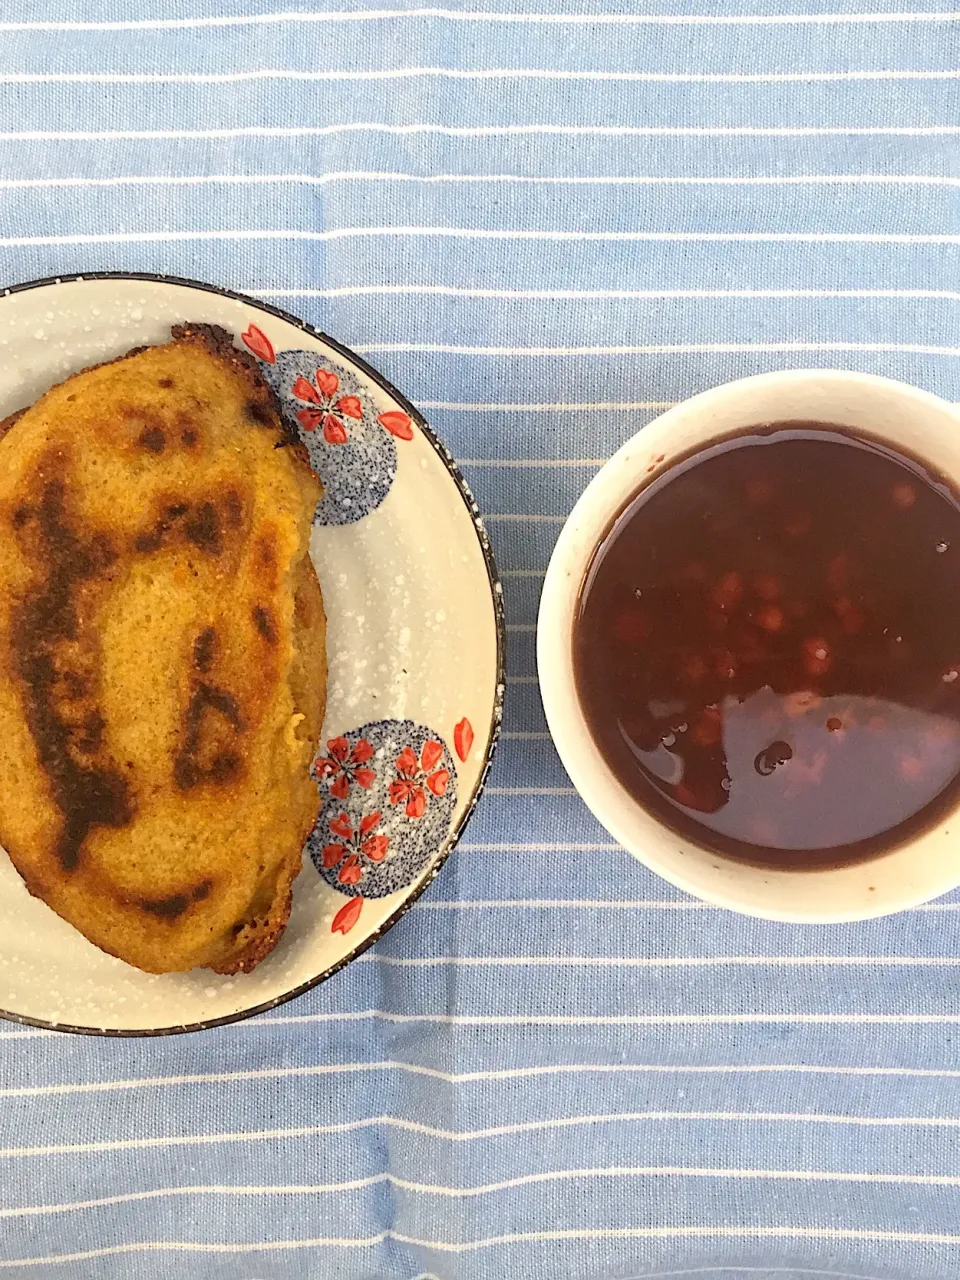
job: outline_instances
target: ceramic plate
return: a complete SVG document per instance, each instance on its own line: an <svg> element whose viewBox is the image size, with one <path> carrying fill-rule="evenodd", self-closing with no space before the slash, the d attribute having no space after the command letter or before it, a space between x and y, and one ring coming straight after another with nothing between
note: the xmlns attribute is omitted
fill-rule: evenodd
<svg viewBox="0 0 960 1280"><path fill-rule="evenodd" d="M316 511L311 547L328 614L329 685L326 722L313 769L321 800L319 821L304 850L304 868L295 885L292 917L279 947L252 974L224 977L206 971L150 976L99 951L27 890L4 852L0 851L0 1013L19 1021L102 1034L152 1034L210 1027L275 1006L327 978L381 936L433 878L465 827L481 792L499 731L503 692L504 635L501 587L475 503L449 454L414 408L359 358L298 320L254 301L190 281L100 274L32 283L0 294L0 418L28 404L66 375L139 346L168 340L171 325L186 321L221 325L256 357L288 423L298 431L327 490Z"/></svg>

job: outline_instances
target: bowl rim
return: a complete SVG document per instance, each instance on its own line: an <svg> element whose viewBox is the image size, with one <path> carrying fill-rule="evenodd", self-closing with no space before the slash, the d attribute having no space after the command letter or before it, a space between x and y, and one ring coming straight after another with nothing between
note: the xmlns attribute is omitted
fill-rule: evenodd
<svg viewBox="0 0 960 1280"><path fill-rule="evenodd" d="M272 999L228 1015L191 1023L152 1028L108 1028L52 1022L0 1008L0 1018L20 1025L64 1033L118 1039L135 1039L186 1034L238 1023L292 1001L328 980L381 939L412 907L432 883L459 842L476 809L485 788L501 734L506 682L506 625L502 583L490 540L472 492L453 456L418 409L377 370L348 347L290 312L235 290L186 277L162 273L114 271L78 272L45 277L0 287L0 299L39 288L90 281L128 280L187 288L237 301L292 325L330 348L357 368L403 408L432 447L458 490L476 535L484 561L494 616L497 649L496 684L483 765L467 807L429 870L384 922L346 955L310 979Z"/></svg>

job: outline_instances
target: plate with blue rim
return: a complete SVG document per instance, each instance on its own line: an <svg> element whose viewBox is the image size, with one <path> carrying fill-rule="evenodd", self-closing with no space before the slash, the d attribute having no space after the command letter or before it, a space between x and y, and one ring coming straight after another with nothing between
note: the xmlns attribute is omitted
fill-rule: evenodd
<svg viewBox="0 0 960 1280"><path fill-rule="evenodd" d="M294 316L239 294L197 282L153 275L97 273L31 282L0 291L0 419L34 402L49 387L70 374L139 347L167 341L173 326L185 323L221 326L256 360L290 431L297 433L325 487L313 521L310 548L327 609L328 698L325 724L310 771L318 789L319 820L306 844L289 924L277 949L250 974L221 976L206 970L152 976L102 952L28 892L9 859L0 849L0 1016L42 1027L115 1036L166 1034L218 1026L275 1007L330 977L381 937L433 880L474 812L492 761L502 718L505 649L502 590L479 510L453 458L414 406L363 360Z"/></svg>

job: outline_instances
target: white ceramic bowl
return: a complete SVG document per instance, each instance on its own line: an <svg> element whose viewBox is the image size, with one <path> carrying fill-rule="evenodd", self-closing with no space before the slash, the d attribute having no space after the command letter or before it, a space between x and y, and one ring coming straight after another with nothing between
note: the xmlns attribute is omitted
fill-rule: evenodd
<svg viewBox="0 0 960 1280"><path fill-rule="evenodd" d="M841 922L876 917L925 902L960 885L960 812L955 811L916 839L870 861L831 869L804 871L763 868L726 860L681 838L641 807L619 783L594 743L576 694L572 656L572 635L580 587L594 551L618 510L643 486L669 467L674 459L738 429L765 422L812 419L857 428L917 456L960 485L960 414L951 404L921 390L881 377L844 371L798 370L755 376L714 388L679 404L650 423L619 450L593 479L576 505L557 542L545 580L538 624L538 665L543 704L556 747L576 789L605 828L638 859L676 886L715 904L758 917L797 922Z"/></svg>

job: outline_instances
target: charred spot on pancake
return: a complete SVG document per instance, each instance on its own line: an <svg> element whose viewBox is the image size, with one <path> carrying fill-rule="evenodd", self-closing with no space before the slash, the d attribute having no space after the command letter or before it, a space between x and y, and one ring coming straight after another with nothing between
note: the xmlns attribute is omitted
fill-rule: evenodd
<svg viewBox="0 0 960 1280"><path fill-rule="evenodd" d="M276 549L274 541L268 536L264 535L259 540L257 546L257 563L266 570L270 571L275 570L277 563Z"/></svg>
<svg viewBox="0 0 960 1280"><path fill-rule="evenodd" d="M153 528L136 535L133 545L136 551L146 554L159 550L177 525L177 535L208 554L219 556L224 548L219 513L214 502L204 502L193 508L188 503L168 501ZM228 494L227 502L229 515L230 498Z"/></svg>
<svg viewBox="0 0 960 1280"><path fill-rule="evenodd" d="M197 884L193 890L191 896L194 901L201 901L208 897L213 886L213 881L210 879L205 879Z"/></svg>
<svg viewBox="0 0 960 1280"><path fill-rule="evenodd" d="M199 782L201 777L199 768L193 760L181 752L176 758L174 764L174 780L179 790L186 791L195 787Z"/></svg>
<svg viewBox="0 0 960 1280"><path fill-rule="evenodd" d="M207 502L201 505L193 516L184 524L184 533L188 540L200 549L218 556L222 550L221 532L217 510L213 503Z"/></svg>
<svg viewBox="0 0 960 1280"><path fill-rule="evenodd" d="M150 452L156 454L162 453L166 445L166 437L164 431L158 426L147 426L141 432L138 438L138 443Z"/></svg>
<svg viewBox="0 0 960 1280"><path fill-rule="evenodd" d="M243 517L243 507L241 497L235 490L232 489L227 491L224 498L227 520L231 527L238 528L242 525Z"/></svg>
<svg viewBox="0 0 960 1280"><path fill-rule="evenodd" d="M90 553L95 571L112 567L118 560L118 554L107 534L95 534L90 543Z"/></svg>
<svg viewBox="0 0 960 1280"><path fill-rule="evenodd" d="M260 426L273 426L275 419L270 407L261 401L249 400L244 408L248 420Z"/></svg>
<svg viewBox="0 0 960 1280"><path fill-rule="evenodd" d="M14 510L11 521L12 527L16 530L22 529L30 521L32 514L31 510L28 506L22 505Z"/></svg>
<svg viewBox="0 0 960 1280"><path fill-rule="evenodd" d="M106 724L99 710L93 710L86 717L81 727L82 736L77 739L77 748L85 754L94 754L101 749Z"/></svg>
<svg viewBox="0 0 960 1280"><path fill-rule="evenodd" d="M165 898L149 900L142 899L140 905L148 912L162 919L172 920L182 915L188 905L188 898L180 893Z"/></svg>
<svg viewBox="0 0 960 1280"><path fill-rule="evenodd" d="M0 438L2 438L24 415L28 410L22 409L11 414L0 422Z"/></svg>
<svg viewBox="0 0 960 1280"><path fill-rule="evenodd" d="M137 552L144 553L150 553L159 549L162 542L163 531L160 528L150 533L138 534L134 541L134 547Z"/></svg>
<svg viewBox="0 0 960 1280"><path fill-rule="evenodd" d="M191 415L184 411L179 411L176 420L176 428L180 433L180 441L188 448L193 448L199 440L199 432L197 423Z"/></svg>
<svg viewBox="0 0 960 1280"><path fill-rule="evenodd" d="M193 696L187 715L188 731L191 735L208 708L214 710L229 723L236 732L241 732L243 725L236 699L230 694L213 686L201 684Z"/></svg>
<svg viewBox="0 0 960 1280"><path fill-rule="evenodd" d="M221 753L215 757L210 767L209 774L211 780L217 783L224 783L233 779L238 775L240 768L240 760L237 755L230 753Z"/></svg>
<svg viewBox="0 0 960 1280"><path fill-rule="evenodd" d="M174 778L179 790L189 790L205 781L221 784L235 780L241 772L241 760L234 748L235 740L243 731L244 726L237 701L230 693L204 682L197 685L186 710L182 738L183 743L174 760Z"/></svg>
<svg viewBox="0 0 960 1280"><path fill-rule="evenodd" d="M174 379L169 377L162 377L158 379L157 385L164 389L173 389L175 385Z"/></svg>
<svg viewBox="0 0 960 1280"><path fill-rule="evenodd" d="M269 611L260 604L253 608L252 614L255 625L260 635L271 645L275 645L278 639L274 621Z"/></svg>
<svg viewBox="0 0 960 1280"><path fill-rule="evenodd" d="M36 523L41 555L36 559L41 571L13 614L17 674L23 686L27 725L34 742L40 765L47 777L63 821L55 852L64 871L72 871L78 866L84 841L95 826L120 828L132 822L134 809L125 780L112 763L77 762L77 751L95 757L102 743L103 721L98 709L91 706L77 736L77 728L63 718L56 698L61 679L56 660L57 650L78 640L77 593L102 567L102 556L85 546L69 519L63 480L42 480L36 508ZM63 469L63 456L57 453L49 468L40 468L40 476Z"/></svg>
<svg viewBox="0 0 960 1280"><path fill-rule="evenodd" d="M199 635L194 644L193 654L194 658L194 664L200 672L205 673L210 669L216 656L218 641L216 630L212 627L208 627Z"/></svg>
<svg viewBox="0 0 960 1280"><path fill-rule="evenodd" d="M85 678L75 672L69 671L61 673L60 677L67 698L71 700L80 700L86 696L88 688L88 684Z"/></svg>

